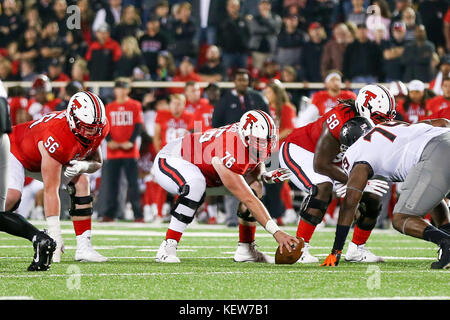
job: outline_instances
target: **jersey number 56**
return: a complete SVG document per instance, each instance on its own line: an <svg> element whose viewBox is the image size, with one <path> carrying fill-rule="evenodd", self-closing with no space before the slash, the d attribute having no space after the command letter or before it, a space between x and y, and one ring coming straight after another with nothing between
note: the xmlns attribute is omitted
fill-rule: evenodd
<svg viewBox="0 0 450 320"><path fill-rule="evenodd" d="M44 146L48 151L50 153L54 153L59 146L60 146L58 142L56 142L52 136L49 136L47 140L44 144Z"/></svg>

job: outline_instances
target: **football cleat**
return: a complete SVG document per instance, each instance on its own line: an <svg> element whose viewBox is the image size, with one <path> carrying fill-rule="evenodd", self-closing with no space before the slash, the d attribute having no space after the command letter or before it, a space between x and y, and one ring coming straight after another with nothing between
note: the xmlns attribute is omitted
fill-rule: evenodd
<svg viewBox="0 0 450 320"><path fill-rule="evenodd" d="M384 258L374 255L370 250L366 249L364 244L360 245L356 245L355 243L351 242L350 241L347 251L345 255L345 261L350 262L374 263L384 262Z"/></svg>
<svg viewBox="0 0 450 320"><path fill-rule="evenodd" d="M86 230L83 234L76 237L77 241L77 248L75 254L75 260L85 262L104 262L108 261L108 259L96 251L93 247L90 238L90 230Z"/></svg>
<svg viewBox="0 0 450 320"><path fill-rule="evenodd" d="M318 263L319 261L320 260L316 257L311 255L309 251L310 246L309 243L305 243L304 246L302 255L297 262L298 263L308 264L309 263Z"/></svg>
<svg viewBox="0 0 450 320"><path fill-rule="evenodd" d="M282 216L282 221L284 225L291 224L297 224L299 219L299 217L295 211L294 209L287 209L285 212L283 218Z"/></svg>
<svg viewBox="0 0 450 320"><path fill-rule="evenodd" d="M162 242L159 249L158 248L157 254L155 260L156 262L167 263L180 263L180 259L176 256L177 247L178 243L176 240L172 239L167 239Z"/></svg>
<svg viewBox="0 0 450 320"><path fill-rule="evenodd" d="M441 242L440 247L438 253L438 261L436 261L431 264L431 268L434 269L450 269L450 239L446 239Z"/></svg>
<svg viewBox="0 0 450 320"><path fill-rule="evenodd" d="M275 264L275 258L267 255L257 250L255 242L245 243L239 242L236 251L234 255L234 262L255 262L268 263Z"/></svg>
<svg viewBox="0 0 450 320"><path fill-rule="evenodd" d="M33 260L27 270L30 271L45 271L49 269L52 261L52 257L57 245L55 240L54 240L45 232L40 232L34 236L33 242L34 254Z"/></svg>

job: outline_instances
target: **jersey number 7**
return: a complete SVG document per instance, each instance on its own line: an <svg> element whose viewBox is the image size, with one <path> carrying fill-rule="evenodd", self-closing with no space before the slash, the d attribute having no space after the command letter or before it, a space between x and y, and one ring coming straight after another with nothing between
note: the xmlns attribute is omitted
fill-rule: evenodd
<svg viewBox="0 0 450 320"><path fill-rule="evenodd" d="M364 140L371 142L372 134L376 132L380 133L392 142L396 139L396 135L395 135L390 132L379 127L376 127L373 129L368 133L364 136Z"/></svg>

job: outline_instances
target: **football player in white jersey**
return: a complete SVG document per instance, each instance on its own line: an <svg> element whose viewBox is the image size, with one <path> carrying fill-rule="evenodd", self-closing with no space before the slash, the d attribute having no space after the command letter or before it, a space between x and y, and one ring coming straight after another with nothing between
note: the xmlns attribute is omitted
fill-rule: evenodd
<svg viewBox="0 0 450 320"><path fill-rule="evenodd" d="M450 172L449 167L450 145L450 121L443 119L435 119L411 125L403 122L393 121L386 122L373 127L366 119L357 117L351 120L342 127L340 139L342 144L347 148L343 160L343 168L349 177L346 187L346 194L340 209L338 224L350 227L364 189L369 179L374 176L381 176L392 182L403 182L400 195L393 214L393 227L401 233L435 243L440 247L438 261L432 263L431 268L435 269L450 268L450 226L447 206L440 205L450 191ZM339 261L339 253L345 244L345 239L336 237L332 252L326 260L326 265L333 266L337 265ZM432 225L422 218L431 211L436 227Z"/></svg>

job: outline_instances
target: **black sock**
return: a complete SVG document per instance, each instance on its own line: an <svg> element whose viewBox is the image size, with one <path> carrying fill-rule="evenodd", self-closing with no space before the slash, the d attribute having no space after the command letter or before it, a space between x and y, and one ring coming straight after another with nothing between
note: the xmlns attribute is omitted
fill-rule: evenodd
<svg viewBox="0 0 450 320"><path fill-rule="evenodd" d="M32 242L33 237L40 232L38 229L31 224L24 218L20 214L8 212L0 212L0 230L9 234L27 239Z"/></svg>
<svg viewBox="0 0 450 320"><path fill-rule="evenodd" d="M438 229L447 233L448 234L450 234L450 223L446 223L448 224L441 225Z"/></svg>
<svg viewBox="0 0 450 320"><path fill-rule="evenodd" d="M450 235L442 231L431 225L430 225L425 228L425 229L423 233L423 238L428 241L432 242L438 245L440 245L441 241L445 239L450 239Z"/></svg>
<svg viewBox="0 0 450 320"><path fill-rule="evenodd" d="M336 228L335 240L334 242L333 249L335 250L342 251L345 244L346 239L350 229L350 226L337 225Z"/></svg>

